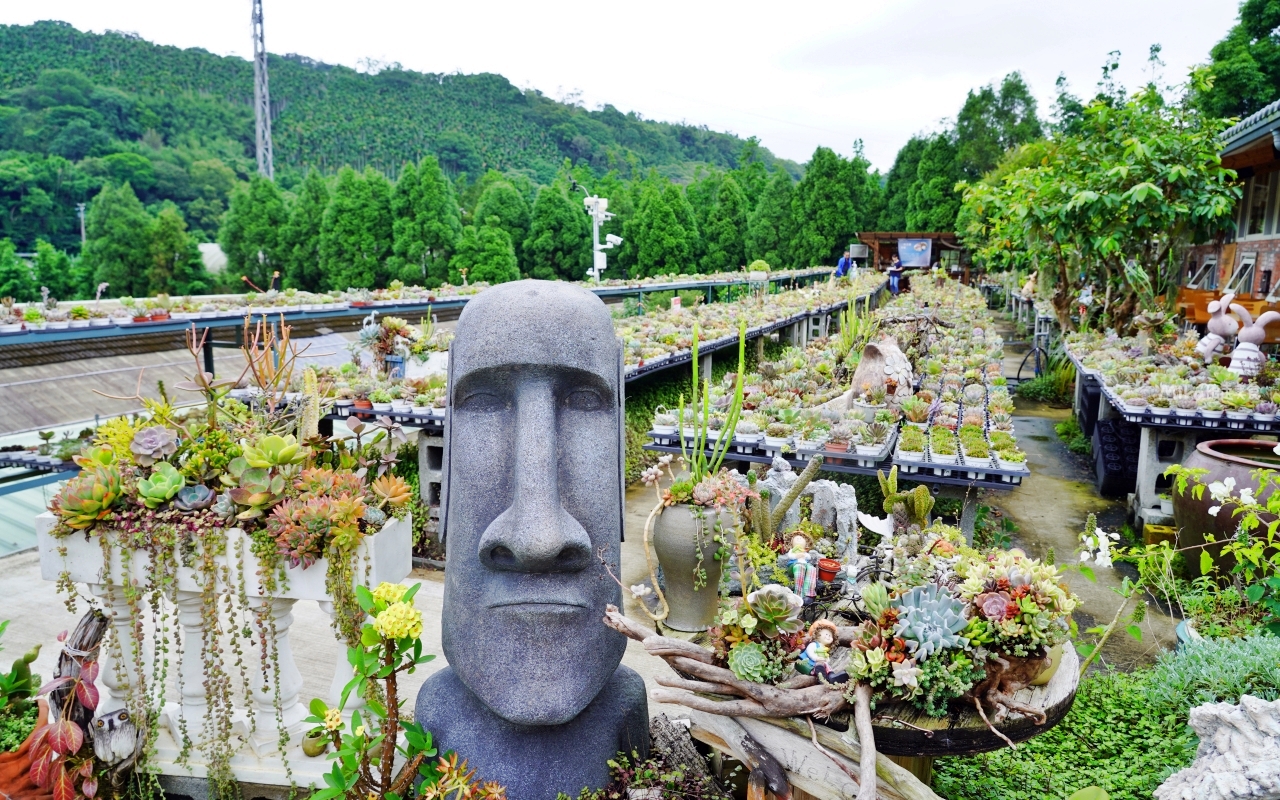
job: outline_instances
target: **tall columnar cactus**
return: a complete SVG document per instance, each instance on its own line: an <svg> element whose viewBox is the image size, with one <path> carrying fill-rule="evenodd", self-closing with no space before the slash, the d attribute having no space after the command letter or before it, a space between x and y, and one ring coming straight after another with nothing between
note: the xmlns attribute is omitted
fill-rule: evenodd
<svg viewBox="0 0 1280 800"><path fill-rule="evenodd" d="M893 514L896 506L901 504L910 522L923 527L928 524L929 516L936 500L926 485L920 484L910 491L900 492L898 486L898 474L896 464L887 477L881 472L876 472L884 498L883 509L887 514Z"/></svg>

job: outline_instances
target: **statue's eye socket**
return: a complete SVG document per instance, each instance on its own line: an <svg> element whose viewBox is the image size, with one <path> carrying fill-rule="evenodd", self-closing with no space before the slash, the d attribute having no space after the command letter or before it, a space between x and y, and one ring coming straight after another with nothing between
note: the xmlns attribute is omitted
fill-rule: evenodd
<svg viewBox="0 0 1280 800"><path fill-rule="evenodd" d="M497 393L477 390L469 393L460 399L457 408L464 411L487 413L492 413L504 410L507 406L504 398Z"/></svg>
<svg viewBox="0 0 1280 800"><path fill-rule="evenodd" d="M598 392L592 389L575 389L567 394L565 398L565 405L567 409L582 411L592 411L599 410L605 407L604 400Z"/></svg>
<svg viewBox="0 0 1280 800"><path fill-rule="evenodd" d="M129 715L127 711L122 711L119 715L119 719L123 721L127 721L129 719Z"/></svg>
<svg viewBox="0 0 1280 800"><path fill-rule="evenodd" d="M96 724L100 728L104 726L104 724L105 724L103 720L98 720Z"/></svg>

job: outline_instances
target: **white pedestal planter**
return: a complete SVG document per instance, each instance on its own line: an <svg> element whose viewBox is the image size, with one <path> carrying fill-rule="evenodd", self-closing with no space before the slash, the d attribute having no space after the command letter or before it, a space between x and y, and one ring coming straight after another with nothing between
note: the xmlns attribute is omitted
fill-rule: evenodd
<svg viewBox="0 0 1280 800"><path fill-rule="evenodd" d="M206 774L198 749L193 748L187 766L176 765L183 729L193 741L199 736L208 707L201 650L203 593L207 587L220 595L244 591L251 613L261 613L275 623L275 657L279 673L279 719L276 710L275 688L255 663L249 670L252 682L251 707L234 709L233 733L242 741L231 763L238 780L274 784L287 784L279 743L281 729L290 733L287 760L299 785L323 785L320 775L332 768L327 758L306 758L300 750L307 702L299 696L304 682L294 658L290 634L294 604L311 600L332 616L333 602L325 587L328 562L324 558L305 568L286 568L286 577L271 596L265 594L255 577L260 563L251 551L251 539L239 529L228 529L226 553L214 559L233 573L243 564L243 585L228 586L215 574L216 586L205 587L203 575L193 567L178 566L176 585L167 598L175 604L183 643L181 662L170 669L168 695L179 698L165 703L154 763L165 774L201 777ZM42 575L47 580L66 578L86 585L90 593L101 600L126 661L121 671L111 663L110 648L104 645L101 658L99 711L125 707L129 689L118 673L130 680L136 677L129 605L120 588L126 578L142 586L149 585L151 558L140 551L127 560L116 547L105 553L99 537L78 532L61 539L51 536L56 518L46 512L35 518ZM356 583L372 588L382 582L401 582L411 571L412 529L410 517L402 520L390 519L378 533L366 537L357 548L353 568ZM342 688L352 677L344 642L340 646L328 702L336 707ZM151 654L144 651L141 663L151 665ZM181 672L180 687L174 672ZM228 673L237 668L227 663Z"/></svg>

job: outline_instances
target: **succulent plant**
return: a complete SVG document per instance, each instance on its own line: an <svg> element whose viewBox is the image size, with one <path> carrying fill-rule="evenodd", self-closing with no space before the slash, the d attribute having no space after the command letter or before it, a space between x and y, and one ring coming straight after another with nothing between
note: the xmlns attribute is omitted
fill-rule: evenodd
<svg viewBox="0 0 1280 800"><path fill-rule="evenodd" d="M730 669L739 680L763 683L769 679L770 665L770 660L763 646L759 642L743 641L734 645L728 655L728 664Z"/></svg>
<svg viewBox="0 0 1280 800"><path fill-rule="evenodd" d="M186 478L170 463L162 461L157 463L154 470L148 478L140 479L136 486L139 498L150 509L156 509L174 497L186 485Z"/></svg>
<svg viewBox="0 0 1280 800"><path fill-rule="evenodd" d="M217 495L213 490L202 484L195 484L182 487L177 493L174 500L175 507L184 513L191 513L209 508L213 505Z"/></svg>
<svg viewBox="0 0 1280 800"><path fill-rule="evenodd" d="M151 426L140 429L134 435L129 447L135 462L141 466L148 467L175 454L177 447L176 437L172 431L162 426Z"/></svg>
<svg viewBox="0 0 1280 800"><path fill-rule="evenodd" d="M780 584L768 584L763 587L747 595L746 602L752 613L758 620L757 631L771 639L776 638L780 635L795 633L801 630L804 624L799 616L804 603L801 597Z"/></svg>
<svg viewBox="0 0 1280 800"><path fill-rule="evenodd" d="M230 521L237 515L239 508L231 498L228 492L223 492L217 496L216 500L211 507L212 511L222 519L226 521Z"/></svg>
<svg viewBox="0 0 1280 800"><path fill-rule="evenodd" d="M115 462L115 453L108 447L100 445L88 449L72 458L74 462L84 468L112 466Z"/></svg>
<svg viewBox="0 0 1280 800"><path fill-rule="evenodd" d="M394 507L398 507L408 503L411 498L412 490L408 483L403 478L387 473L374 480L370 487L373 494L380 499L379 505L388 504Z"/></svg>
<svg viewBox="0 0 1280 800"><path fill-rule="evenodd" d="M386 522L386 513L379 508L373 506L369 506L364 509L362 517L363 521L372 526L380 526Z"/></svg>
<svg viewBox="0 0 1280 800"><path fill-rule="evenodd" d="M330 528L329 504L322 498L314 498L309 500L293 499L278 504L266 522L266 529L276 541L279 554L289 562L290 566L306 568L324 555L325 547L325 535Z"/></svg>
<svg viewBox="0 0 1280 800"><path fill-rule="evenodd" d="M984 402L986 393L985 388L980 384L968 384L964 388L962 394L966 406L971 405L980 405Z"/></svg>
<svg viewBox="0 0 1280 800"><path fill-rule="evenodd" d="M260 517L282 499L287 483L282 475L273 475L269 469L258 467L249 467L244 456L231 460L226 474L221 479L233 487L227 493L235 504L244 509L235 516L241 521Z"/></svg>
<svg viewBox="0 0 1280 800"><path fill-rule="evenodd" d="M878 619L890 605L890 600L887 588L882 583L873 582L864 586L861 591L861 597L864 608L873 619Z"/></svg>
<svg viewBox="0 0 1280 800"><path fill-rule="evenodd" d="M121 474L114 465L87 468L78 476L70 481L55 501L53 509L64 524L75 529L86 529L105 517L121 495Z"/></svg>
<svg viewBox="0 0 1280 800"><path fill-rule="evenodd" d="M968 641L958 634L966 627L967 621L964 616L964 604L934 584L928 584L917 586L892 602L898 613L898 621L895 627L895 634L907 641L909 649L919 661L923 662L931 655L944 649L963 647Z"/></svg>
<svg viewBox="0 0 1280 800"><path fill-rule="evenodd" d="M270 468L298 464L305 460L306 452L292 434L283 437L273 434L262 437L253 445L244 448L243 457L250 468Z"/></svg>

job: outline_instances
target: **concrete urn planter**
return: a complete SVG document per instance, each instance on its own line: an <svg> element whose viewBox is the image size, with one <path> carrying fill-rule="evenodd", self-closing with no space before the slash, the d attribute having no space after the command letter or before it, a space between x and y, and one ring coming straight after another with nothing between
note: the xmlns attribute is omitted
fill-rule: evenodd
<svg viewBox="0 0 1280 800"><path fill-rule="evenodd" d="M711 509L681 504L665 508L654 524L653 547L662 570L664 595L670 607L670 615L662 622L673 629L690 632L703 631L711 626L718 609L718 588L723 564L714 557L721 544L714 541L717 535L731 542L736 524L736 513L727 509L719 513L719 530L716 530L716 511ZM695 572L700 568L706 572L705 584L695 589ZM703 513L703 519L695 518L693 508Z"/></svg>

